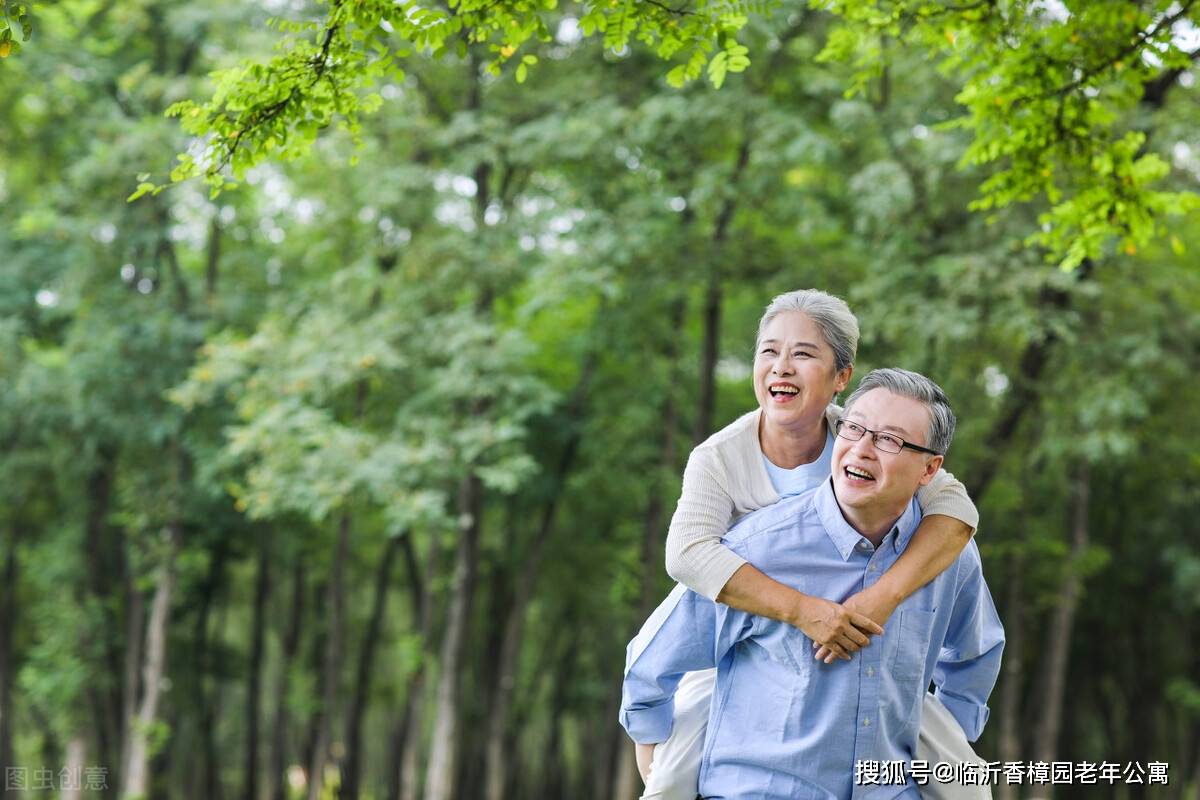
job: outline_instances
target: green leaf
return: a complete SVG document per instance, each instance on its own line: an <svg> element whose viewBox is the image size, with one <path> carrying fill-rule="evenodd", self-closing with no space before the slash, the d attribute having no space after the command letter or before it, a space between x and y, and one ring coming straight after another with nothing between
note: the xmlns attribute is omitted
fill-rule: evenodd
<svg viewBox="0 0 1200 800"><path fill-rule="evenodd" d="M726 51L718 51L709 62L707 72L710 81L715 88L721 88L724 81L727 69L727 55Z"/></svg>
<svg viewBox="0 0 1200 800"><path fill-rule="evenodd" d="M133 193L127 198L127 202L133 202L149 192L152 192L156 188L155 184L148 182L141 182Z"/></svg>

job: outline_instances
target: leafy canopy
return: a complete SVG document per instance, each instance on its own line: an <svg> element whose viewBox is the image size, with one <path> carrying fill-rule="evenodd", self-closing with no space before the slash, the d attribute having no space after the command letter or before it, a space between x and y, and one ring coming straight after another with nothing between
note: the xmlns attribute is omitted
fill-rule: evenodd
<svg viewBox="0 0 1200 800"><path fill-rule="evenodd" d="M1162 189L1169 164L1148 150L1134 114L1147 94L1164 90L1200 53L1182 48L1200 13L1197 0L1130 3L1125 0L979 0L957 3L922 0L811 0L810 5L838 19L818 59L842 61L853 68L847 95L870 94L898 49L919 48L958 86L962 116L943 124L968 130L974 137L960 164L989 171L972 208L987 212L1032 200L1043 204L1039 229L1028 241L1069 270L1113 245L1130 255L1164 232L1164 219L1196 209L1196 194ZM377 82L403 82L406 64L416 56L467 58L495 77L507 70L521 83L539 63L538 44L595 36L616 57L639 45L668 62L666 81L677 88L706 76L714 87L752 64L749 49L737 39L752 17L779 11L778 0L582 0L559 8L558 0L447 0L446 5L415 0L330 0L323 20L272 21L280 36L276 54L214 73L214 92L207 101L179 101L168 109L197 140L170 173L170 183L202 176L215 195L243 178L246 169L268 158L293 159L308 150L320 130L336 124L359 136L361 116L382 108ZM144 174L131 199L166 188ZM28 15L16 17L28 29Z"/></svg>

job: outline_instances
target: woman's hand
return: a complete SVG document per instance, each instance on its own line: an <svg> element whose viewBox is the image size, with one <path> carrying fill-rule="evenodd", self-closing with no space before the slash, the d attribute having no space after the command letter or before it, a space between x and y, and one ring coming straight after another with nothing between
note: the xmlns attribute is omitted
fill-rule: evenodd
<svg viewBox="0 0 1200 800"><path fill-rule="evenodd" d="M799 601L791 623L805 633L820 649L816 657L830 664L834 658L850 659L850 654L869 644L869 636L882 634L883 629L868 616L845 605L809 595L802 595Z"/></svg>
<svg viewBox="0 0 1200 800"><path fill-rule="evenodd" d="M653 758L656 745L652 744L635 744L636 765L644 783L647 782Z"/></svg>
<svg viewBox="0 0 1200 800"><path fill-rule="evenodd" d="M853 595L846 600L843 605L848 611L864 616L877 623L878 633L882 634L882 624L886 623L895 609L896 605L895 599L876 589L878 584ZM826 646L821 646L814 639L814 647L819 646L815 658L829 664L836 654L832 649Z"/></svg>

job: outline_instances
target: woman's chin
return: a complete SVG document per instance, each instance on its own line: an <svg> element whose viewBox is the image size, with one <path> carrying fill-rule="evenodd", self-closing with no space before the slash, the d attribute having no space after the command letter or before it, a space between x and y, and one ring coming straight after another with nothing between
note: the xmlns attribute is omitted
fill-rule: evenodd
<svg viewBox="0 0 1200 800"><path fill-rule="evenodd" d="M769 399L767 404L760 406L765 416L773 423L788 427L805 427L819 424L824 411L824 407L816 408L808 407L797 399L784 402Z"/></svg>

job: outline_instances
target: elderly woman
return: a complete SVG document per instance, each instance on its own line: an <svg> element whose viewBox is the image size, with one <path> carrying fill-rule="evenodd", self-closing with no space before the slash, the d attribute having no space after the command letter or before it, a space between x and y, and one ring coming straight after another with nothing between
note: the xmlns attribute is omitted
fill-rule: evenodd
<svg viewBox="0 0 1200 800"><path fill-rule="evenodd" d="M880 632L897 605L948 567L968 543L979 518L963 486L944 470L917 495L925 516L903 556L870 587L841 601L810 596L770 578L720 543L725 531L743 515L819 485L830 475L833 429L842 409L831 402L850 382L859 334L858 322L843 300L816 290L800 290L774 297L760 321L753 370L754 391L760 407L736 420L692 450L684 475L682 493L668 532L666 560L669 574L686 586L720 603L797 626L813 641L815 659L848 658ZM657 745L638 745L638 765L647 781L644 800L692 800L696 795L703 741L716 670L686 675L675 697L675 722L670 739ZM927 694L918 757L936 761L976 760L960 728L936 699ZM978 790L931 783L923 790L925 797L978 797Z"/></svg>

